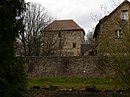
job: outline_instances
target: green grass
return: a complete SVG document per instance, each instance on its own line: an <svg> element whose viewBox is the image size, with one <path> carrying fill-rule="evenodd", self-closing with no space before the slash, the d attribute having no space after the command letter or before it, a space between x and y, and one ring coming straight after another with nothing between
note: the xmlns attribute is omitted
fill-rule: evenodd
<svg viewBox="0 0 130 97"><path fill-rule="evenodd" d="M76 89L83 88L86 86L90 86L94 85L98 88L103 89L110 89L114 87L111 85L111 81L108 79L96 77L97 78L79 77L47 77L45 78L38 78L28 79L28 83L29 87L35 85L43 86L45 87L49 87L51 85L55 85L60 87L61 88L72 88L72 87Z"/></svg>

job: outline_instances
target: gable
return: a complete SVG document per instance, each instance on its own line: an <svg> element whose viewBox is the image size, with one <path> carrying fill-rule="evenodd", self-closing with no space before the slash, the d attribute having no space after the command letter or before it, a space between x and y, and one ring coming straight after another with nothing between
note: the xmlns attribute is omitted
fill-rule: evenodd
<svg viewBox="0 0 130 97"><path fill-rule="evenodd" d="M115 9L107 16L104 17L98 22L103 23L104 22L114 14L119 10L123 10L120 8L123 8L124 4L126 7L126 5L130 5L130 2L127 0L126 0L123 2ZM125 9L124 8L124 10L125 10Z"/></svg>
<svg viewBox="0 0 130 97"><path fill-rule="evenodd" d="M127 0L126 0L123 2L115 9L108 15L104 17L101 19L100 20L98 24L96 25L94 33L93 38L96 38L98 34L100 31L100 25L103 23L107 22L107 20L108 20L116 14L117 15L119 16L115 19L119 19L120 17L121 10L128 10L128 8L123 7L126 6L130 6L130 2ZM119 12L119 14L117 14L115 13Z"/></svg>

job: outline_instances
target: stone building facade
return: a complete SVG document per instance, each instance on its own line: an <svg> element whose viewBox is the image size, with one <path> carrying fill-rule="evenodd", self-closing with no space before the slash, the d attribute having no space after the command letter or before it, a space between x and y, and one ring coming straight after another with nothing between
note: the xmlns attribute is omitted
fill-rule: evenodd
<svg viewBox="0 0 130 97"><path fill-rule="evenodd" d="M84 31L77 23L72 20L56 20L54 21L43 30L43 34L44 40L47 42L47 41L49 42L45 44L47 45L46 46L50 44L51 44L52 48L53 46L54 51L55 51L53 55L51 55L51 56L55 55L53 56L80 56L81 54L80 55L81 44L83 44L85 40L84 39L85 32Z"/></svg>
<svg viewBox="0 0 130 97"><path fill-rule="evenodd" d="M129 39L130 35L129 31L130 25L130 2L128 0L124 0L121 4L108 15L101 19L97 25L96 26L94 34L95 44L96 42L95 49L96 49L98 54L100 53L101 54L109 55L113 53L127 53L129 44L128 44L130 41Z"/></svg>

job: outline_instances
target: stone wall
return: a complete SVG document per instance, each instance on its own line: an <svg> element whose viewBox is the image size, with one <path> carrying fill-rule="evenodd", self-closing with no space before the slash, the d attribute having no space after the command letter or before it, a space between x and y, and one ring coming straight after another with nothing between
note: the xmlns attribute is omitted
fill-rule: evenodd
<svg viewBox="0 0 130 97"><path fill-rule="evenodd" d="M75 76L79 77L88 76L99 76L101 72L98 70L95 64L97 62L96 57L92 57L86 56L88 57L27 57L26 60L27 72L29 77L39 77L56 76Z"/></svg>

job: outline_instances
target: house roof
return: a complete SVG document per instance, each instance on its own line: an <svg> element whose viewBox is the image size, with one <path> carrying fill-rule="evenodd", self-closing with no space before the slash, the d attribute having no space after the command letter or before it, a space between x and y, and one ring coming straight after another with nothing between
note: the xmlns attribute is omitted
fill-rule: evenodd
<svg viewBox="0 0 130 97"><path fill-rule="evenodd" d="M82 30L85 35L85 32L84 31L75 21L71 20L56 20L54 21L47 26L44 30L45 31L77 31L75 30L79 31L77 30Z"/></svg>
<svg viewBox="0 0 130 97"><path fill-rule="evenodd" d="M95 29L94 33L93 38L96 38L97 35L100 30L100 23L98 23L95 28Z"/></svg>
<svg viewBox="0 0 130 97"><path fill-rule="evenodd" d="M124 0L118 7L115 7L117 8L113 10L110 14L106 16L101 19L100 20L98 24L96 25L93 37L94 39L96 37L100 28L100 24L104 22L113 14L125 4L126 4L126 3L130 5L130 2L128 0Z"/></svg>
<svg viewBox="0 0 130 97"><path fill-rule="evenodd" d="M95 45L93 44L81 44L81 55L82 55L91 49L93 49Z"/></svg>

